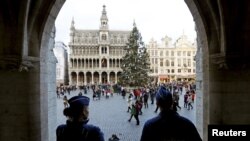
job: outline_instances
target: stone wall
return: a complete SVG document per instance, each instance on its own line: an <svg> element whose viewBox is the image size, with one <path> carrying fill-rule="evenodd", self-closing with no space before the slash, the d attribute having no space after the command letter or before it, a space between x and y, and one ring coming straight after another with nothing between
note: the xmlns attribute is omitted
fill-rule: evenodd
<svg viewBox="0 0 250 141"><path fill-rule="evenodd" d="M57 61L55 56L53 52L53 50L55 43L55 31L56 33L55 24L56 16L57 16L65 1L66 0L56 0L51 10L45 25L42 38L40 52L40 59L41 57L40 66L40 96L41 110L40 114L41 120L41 141L55 141L56 139L56 130L57 124L56 109L56 63Z"/></svg>

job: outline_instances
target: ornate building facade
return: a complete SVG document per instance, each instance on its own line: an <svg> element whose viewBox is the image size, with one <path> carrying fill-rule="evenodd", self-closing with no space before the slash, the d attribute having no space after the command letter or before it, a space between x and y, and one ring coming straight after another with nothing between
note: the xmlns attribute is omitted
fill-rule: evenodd
<svg viewBox="0 0 250 141"><path fill-rule="evenodd" d="M196 71L195 68L196 68L196 64L194 58L195 57L197 48L195 44L188 41L187 36L183 34L180 38L179 37L173 45L172 43L172 39L167 36L163 37L162 39L160 44L159 44L153 39L151 39L151 40L147 46L147 51L149 52L152 72L150 74L151 77L153 77L155 82L166 82L175 81L190 80L194 80Z"/></svg>
<svg viewBox="0 0 250 141"><path fill-rule="evenodd" d="M121 71L122 71L120 66L121 64L122 58L125 54L124 48L126 45L130 32L131 31L125 31L109 30L109 26L108 22L107 13L104 5L102 13L100 20L100 25L99 29L95 30L82 30L76 29L74 24L74 20L72 20L70 31L70 41L69 46L70 50L69 61L70 61L69 72L70 84L73 85L99 84L110 83L116 83L119 78Z"/></svg>
<svg viewBox="0 0 250 141"><path fill-rule="evenodd" d="M67 46L62 42L55 42L55 49L54 47L53 51L55 55L57 60L56 69L56 81L57 85L65 84L67 85L69 80L68 79L68 55Z"/></svg>

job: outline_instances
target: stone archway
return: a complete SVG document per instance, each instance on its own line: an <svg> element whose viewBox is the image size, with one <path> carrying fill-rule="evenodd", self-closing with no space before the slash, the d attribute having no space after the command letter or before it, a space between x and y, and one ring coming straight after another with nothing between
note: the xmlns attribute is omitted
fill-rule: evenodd
<svg viewBox="0 0 250 141"><path fill-rule="evenodd" d="M107 84L108 77L107 72L102 72L101 75L101 80L102 84Z"/></svg>
<svg viewBox="0 0 250 141"><path fill-rule="evenodd" d="M78 85L79 85L83 86L85 82L84 81L84 73L83 72L79 72Z"/></svg>
<svg viewBox="0 0 250 141"><path fill-rule="evenodd" d="M77 85L77 73L75 72L71 72L71 76L70 74L71 80L71 84L73 85Z"/></svg>
<svg viewBox="0 0 250 141"><path fill-rule="evenodd" d="M117 81L120 82L120 80L122 72L118 71L120 72L117 72Z"/></svg>
<svg viewBox="0 0 250 141"><path fill-rule="evenodd" d="M51 55L53 46L55 30L53 30L55 19L65 0L58 0L44 1L40 0L18 1L9 1L5 0L1 2L0 14L0 18L3 22L0 23L0 35L2 35L1 41L0 52L1 57L0 62L1 73L0 74L1 85L0 94L8 94L1 97L2 111L6 116L0 117L0 121L5 121L18 115L18 124L14 124L10 122L2 122L0 135L3 140L51 141L55 141L55 129L57 125L55 116L56 112L56 107L55 82L52 80L55 75L55 61ZM248 105L249 93L249 64L247 61L249 57L249 32L248 28L249 20L249 11L247 7L250 1L224 1L198 0L185 0L194 18L196 24L198 47L197 68L197 127L206 141L207 133L207 125L210 123L219 123L223 124L234 123L246 124L250 121L249 108L243 107ZM17 96L21 97L13 103L12 98ZM240 106L232 104L241 101ZM6 84L6 82L12 82L12 84ZM20 126L23 126L20 132ZM217 77L221 75L225 77ZM16 86L13 90L13 85Z"/></svg>
<svg viewBox="0 0 250 141"><path fill-rule="evenodd" d="M109 76L110 74L109 79L110 77L109 81L111 81L108 83L114 84L115 82L115 72L110 72Z"/></svg>
<svg viewBox="0 0 250 141"><path fill-rule="evenodd" d="M92 73L91 72L87 72L86 74L86 78L87 84L91 84L92 82Z"/></svg>
<svg viewBox="0 0 250 141"><path fill-rule="evenodd" d="M97 84L100 82L99 77L99 73L98 72L94 72L93 77L94 75L94 82L92 83Z"/></svg>

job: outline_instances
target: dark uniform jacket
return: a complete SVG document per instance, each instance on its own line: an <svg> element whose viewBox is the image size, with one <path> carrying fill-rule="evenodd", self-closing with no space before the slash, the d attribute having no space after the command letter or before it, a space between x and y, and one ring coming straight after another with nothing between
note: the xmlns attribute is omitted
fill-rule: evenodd
<svg viewBox="0 0 250 141"><path fill-rule="evenodd" d="M199 135L197 130L194 125L191 121L181 116L176 112L171 110L172 111L162 111L158 116L147 121L144 126L141 137L141 141L201 141L200 135Z"/></svg>
<svg viewBox="0 0 250 141"><path fill-rule="evenodd" d="M57 137L57 141L104 141L104 136L99 127L97 127L93 125L88 125L87 122L89 121L81 122L82 123L76 122L78 123L74 122L67 121L66 125L64 124L57 127L56 133Z"/></svg>

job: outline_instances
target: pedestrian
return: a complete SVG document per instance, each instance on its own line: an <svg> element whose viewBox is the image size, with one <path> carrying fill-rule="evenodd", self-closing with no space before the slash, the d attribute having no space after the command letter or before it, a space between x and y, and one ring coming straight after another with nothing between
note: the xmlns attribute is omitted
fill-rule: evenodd
<svg viewBox="0 0 250 141"><path fill-rule="evenodd" d="M68 119L66 123L66 124L59 125L56 130L56 133L57 141L104 141L104 136L102 132L99 127L92 125L86 123L89 121L88 115L89 117L89 112L88 108L90 99L88 97L84 96L75 96L68 100L70 106L64 109L63 113Z"/></svg>
<svg viewBox="0 0 250 141"><path fill-rule="evenodd" d="M200 135L199 134L196 128L192 122L186 118L181 116L175 111L172 110L172 94L168 91L167 91L165 87L161 86L156 95L156 102L160 109L160 111L159 115L153 118L148 120L144 125L140 141L174 141L201 141Z"/></svg>
<svg viewBox="0 0 250 141"><path fill-rule="evenodd" d="M188 103L188 99L189 91L187 91L184 96L184 108L187 108Z"/></svg>
<svg viewBox="0 0 250 141"><path fill-rule="evenodd" d="M133 116L135 118L137 123L135 124L138 125L139 125L139 108L140 108L138 104L138 101L135 102L137 103L133 103L132 106L131 111L131 115L128 121L130 122Z"/></svg>
<svg viewBox="0 0 250 141"><path fill-rule="evenodd" d="M112 134L112 135L109 139L108 141L119 141L120 140L117 136L116 134Z"/></svg>
<svg viewBox="0 0 250 141"><path fill-rule="evenodd" d="M195 91L193 90L191 90L192 102L193 103L194 103L195 95Z"/></svg>
<svg viewBox="0 0 250 141"><path fill-rule="evenodd" d="M122 94L123 99L125 99L126 94L126 90L123 88L121 92Z"/></svg>
<svg viewBox="0 0 250 141"><path fill-rule="evenodd" d="M127 101L128 103L128 107L127 112L129 112L130 111L132 107L133 95L131 93L128 97Z"/></svg>
<svg viewBox="0 0 250 141"><path fill-rule="evenodd" d="M64 108L65 108L69 106L68 104L68 100L66 94L63 98L63 100Z"/></svg>
<svg viewBox="0 0 250 141"><path fill-rule="evenodd" d="M177 111L177 106L181 111L181 107L179 105L179 96L178 91L175 91L173 95L173 108L176 108Z"/></svg>
<svg viewBox="0 0 250 141"><path fill-rule="evenodd" d="M149 89L147 89L145 93L144 91L143 99L144 107L147 108L148 108L148 101L149 93Z"/></svg>
<svg viewBox="0 0 250 141"><path fill-rule="evenodd" d="M78 94L78 96L82 96L82 92L80 91Z"/></svg>
<svg viewBox="0 0 250 141"><path fill-rule="evenodd" d="M57 98L61 99L60 98L59 87L57 87L56 90Z"/></svg>
<svg viewBox="0 0 250 141"><path fill-rule="evenodd" d="M192 102L192 96L193 95L189 94L187 99L188 109L189 111L191 107L192 110L193 109Z"/></svg>
<svg viewBox="0 0 250 141"><path fill-rule="evenodd" d="M150 94L151 104L154 104L155 94L155 89L153 88L150 89Z"/></svg>

